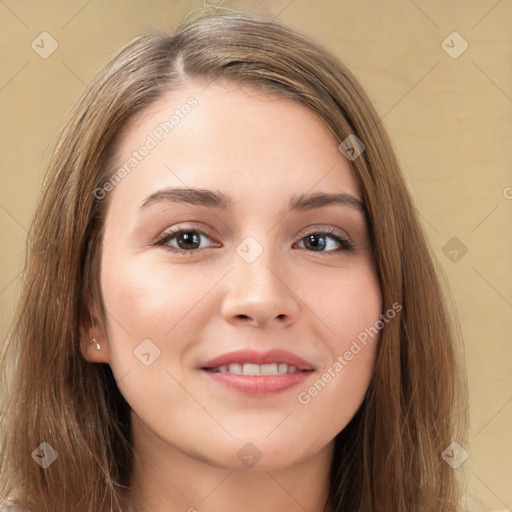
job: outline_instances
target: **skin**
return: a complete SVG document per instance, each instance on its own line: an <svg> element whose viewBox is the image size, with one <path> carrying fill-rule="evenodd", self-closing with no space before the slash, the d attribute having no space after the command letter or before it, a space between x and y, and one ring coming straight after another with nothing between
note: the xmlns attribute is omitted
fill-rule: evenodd
<svg viewBox="0 0 512 512"><path fill-rule="evenodd" d="M105 322L93 311L93 321L84 334L81 351L89 362L106 362L111 366L121 392L131 407L135 460L129 501L147 511L172 511L321 511L327 498L329 472L335 436L346 426L364 399L374 367L378 337L369 342L308 404L299 403L298 394L312 386L350 346L359 333L376 322L381 312L381 295L363 214L354 206L335 204L305 211L289 211L288 204L291 196L320 192L345 193L361 198L356 179L334 136L314 113L294 101L246 87L218 81L205 88L189 82L182 90L168 93L126 128L116 155L120 167L156 127L192 95L199 103L109 194L101 261L101 287L106 314ZM298 355L316 367L305 383L269 397L252 397L213 383L197 366L202 362L240 347L262 351L277 347ZM148 196L166 187L217 190L232 198L235 206L225 209L161 200L139 208ZM177 235L164 247L153 242L173 226L202 232L200 249L192 254L173 253L168 248L184 241ZM322 233L332 227L351 239L354 249L345 252L330 234L320 241L320 249L306 247L306 235ZM149 366L143 365L133 352L147 338L161 353ZM235 250L250 235L264 251L249 264ZM250 441L262 456L254 466L248 467L237 455ZM100 350L90 339L100 342Z"/></svg>

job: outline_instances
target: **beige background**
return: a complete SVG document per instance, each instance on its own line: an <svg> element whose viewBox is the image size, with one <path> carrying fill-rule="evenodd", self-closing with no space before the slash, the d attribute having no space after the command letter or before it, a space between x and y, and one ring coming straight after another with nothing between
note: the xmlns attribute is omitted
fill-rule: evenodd
<svg viewBox="0 0 512 512"><path fill-rule="evenodd" d="M347 62L373 99L393 139L411 189L438 257L450 280L457 303L465 339L471 397L471 421L469 457L460 468L468 473L468 502L472 511L503 511L512 509L512 407L510 323L512 302L511 258L512 162L512 2L508 0L463 1L421 0L364 1L258 0L238 2L224 1L223 7L248 8L269 13L320 40ZM1 137L0 248L0 327L3 340L8 330L19 285L26 233L55 136L76 99L96 71L114 51L135 35L154 30L173 31L183 15L204 5L201 1L28 1L0 0L0 42L3 60L0 70ZM45 60L30 47L41 32L47 32L58 42L58 49ZM469 47L457 58L452 57L463 47L465 39ZM445 244L455 236L458 247ZM462 258L461 243L468 249Z"/></svg>

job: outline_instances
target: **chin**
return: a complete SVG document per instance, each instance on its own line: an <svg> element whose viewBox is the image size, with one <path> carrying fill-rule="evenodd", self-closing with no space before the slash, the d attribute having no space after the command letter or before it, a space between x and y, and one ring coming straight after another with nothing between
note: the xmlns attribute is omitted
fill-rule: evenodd
<svg viewBox="0 0 512 512"><path fill-rule="evenodd" d="M255 471L270 471L284 469L302 463L317 453L330 449L330 445L335 440L324 442L318 441L312 445L310 438L305 445L306 435L299 438L288 437L286 441L278 437L271 439L261 435L259 437L247 435L232 439L221 445L217 444L216 448L213 452L211 448L204 451L199 451L194 454L195 458L208 464L225 470L240 471L246 470Z"/></svg>

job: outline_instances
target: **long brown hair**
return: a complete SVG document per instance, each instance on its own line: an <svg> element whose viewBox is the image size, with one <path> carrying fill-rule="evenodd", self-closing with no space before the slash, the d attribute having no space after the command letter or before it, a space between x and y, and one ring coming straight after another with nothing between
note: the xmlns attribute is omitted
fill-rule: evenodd
<svg viewBox="0 0 512 512"><path fill-rule="evenodd" d="M2 437L0 471L0 503L10 498L24 510L95 512L123 511L122 491L129 486L132 461L129 407L118 390L109 365L88 363L79 352L80 327L91 305L97 305L104 316L98 277L103 223L109 199L99 200L93 192L103 186L114 171L113 158L123 127L167 91L179 89L189 80L206 84L220 77L284 95L308 107L320 117L340 142L354 134L364 143L365 151L351 163L367 206L369 229L381 288L384 312L398 302L403 308L381 331L376 366L365 400L349 424L337 435L331 475L329 506L333 511L354 512L453 512L459 509L460 490L455 471L440 456L453 440L464 446L466 438L466 397L459 329L441 285L442 275L429 248L389 140L378 115L358 81L338 59L306 37L270 19L241 13L233 15L205 15L182 26L174 35L160 33L138 36L123 47L97 75L85 91L60 135L52 157L30 233L24 287L13 328L1 360L9 388L2 411ZM48 443L58 453L58 461L44 470L30 456L41 443Z"/></svg>

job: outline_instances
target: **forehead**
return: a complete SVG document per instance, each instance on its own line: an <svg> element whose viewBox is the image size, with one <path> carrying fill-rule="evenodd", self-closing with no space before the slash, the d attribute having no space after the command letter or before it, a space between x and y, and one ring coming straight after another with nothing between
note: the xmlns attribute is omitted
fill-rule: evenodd
<svg viewBox="0 0 512 512"><path fill-rule="evenodd" d="M207 86L189 83L180 90L168 92L129 123L121 134L115 156L113 171L123 175L111 193L113 202L138 202L156 190L171 186L224 190L229 196L274 201L279 196L289 196L310 191L341 191L360 196L358 185L349 163L338 149L338 142L322 120L309 109L295 101L270 92L224 81L213 83Z"/></svg>

